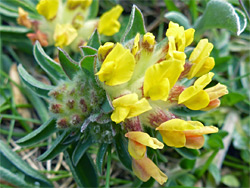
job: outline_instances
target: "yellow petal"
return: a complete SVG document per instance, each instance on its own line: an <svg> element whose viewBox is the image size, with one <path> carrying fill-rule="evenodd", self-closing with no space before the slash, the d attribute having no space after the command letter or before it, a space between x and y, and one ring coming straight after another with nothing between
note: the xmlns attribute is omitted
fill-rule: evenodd
<svg viewBox="0 0 250 188"><path fill-rule="evenodd" d="M186 136L194 136L208 134L214 133L218 132L218 128L213 126L204 126L202 127L197 128L199 127L196 128L198 129L190 130L186 130L184 131ZM191 121L187 122L190 123L191 123Z"/></svg>
<svg viewBox="0 0 250 188"><path fill-rule="evenodd" d="M148 32L143 36L143 42L146 42L150 44L150 45L154 45L155 43L155 37L152 33Z"/></svg>
<svg viewBox="0 0 250 188"><path fill-rule="evenodd" d="M172 119L163 123L158 127L157 126L156 130L169 131L175 131L179 132L178 131L190 130L201 129L199 128L204 126L200 123L196 123L198 122L191 123L181 119Z"/></svg>
<svg viewBox="0 0 250 188"><path fill-rule="evenodd" d="M134 55L138 52L139 48L140 35L138 32L136 36L134 39L134 43L132 49L132 54Z"/></svg>
<svg viewBox="0 0 250 188"><path fill-rule="evenodd" d="M191 54L189 60L190 61L193 63L198 63L209 56L211 51L212 51L213 47L213 44L208 42L208 40L206 39L202 39L198 44Z"/></svg>
<svg viewBox="0 0 250 188"><path fill-rule="evenodd" d="M40 0L37 6L36 7L37 10L39 14L44 16L47 20L50 20L54 18L57 14L58 9L59 5L59 0Z"/></svg>
<svg viewBox="0 0 250 188"><path fill-rule="evenodd" d="M107 36L111 36L118 32L120 28L120 24L118 20L123 10L123 8L119 5L117 5L107 12L103 14L100 18L100 20L98 26L98 32Z"/></svg>
<svg viewBox="0 0 250 188"><path fill-rule="evenodd" d="M129 113L129 110L131 110L127 107L116 107L111 116L111 120L117 123L117 124L125 120L125 119Z"/></svg>
<svg viewBox="0 0 250 188"><path fill-rule="evenodd" d="M112 86L121 84L126 82L130 80L132 76L134 69L135 65L135 61L134 57L130 52L129 50L124 48L120 43L117 43L115 47L112 50L107 56L102 65L100 71L95 75L98 75L100 80L106 84Z"/></svg>
<svg viewBox="0 0 250 188"><path fill-rule="evenodd" d="M183 132L173 131L160 131L162 130L159 131L163 139L163 142L167 145L173 147L175 147L179 148L180 147L184 147L186 142L185 134Z"/></svg>
<svg viewBox="0 0 250 188"><path fill-rule="evenodd" d="M162 149L164 147L163 143L162 143L155 138L151 137L146 133L138 131L132 131L125 134L125 136L129 138L129 139L137 142L143 145L150 147L154 149Z"/></svg>
<svg viewBox="0 0 250 188"><path fill-rule="evenodd" d="M190 79L194 77L199 77L207 73L211 70L212 70L215 64L214 60L215 59L211 57L207 57L196 64L193 64L188 74L188 79Z"/></svg>
<svg viewBox="0 0 250 188"><path fill-rule="evenodd" d="M173 59L171 60L167 60L160 63L154 65L148 68L145 74L144 83L144 88L143 86L144 92L144 96L149 97L153 100L167 100L170 89L174 86L184 68L183 63L184 65L184 61L181 61Z"/></svg>
<svg viewBox="0 0 250 188"><path fill-rule="evenodd" d="M226 86L222 84L218 83L218 84L205 90L208 94L211 101L219 98L220 97L225 95L228 94L227 86Z"/></svg>
<svg viewBox="0 0 250 188"><path fill-rule="evenodd" d="M81 6L82 9L86 9L87 8L91 5L92 1L93 0L67 0L67 7L70 9L74 9L78 7L79 6Z"/></svg>
<svg viewBox="0 0 250 188"><path fill-rule="evenodd" d="M130 139L129 138L128 145L128 150L130 155L135 159L141 159L145 156L146 150L146 146L139 143Z"/></svg>
<svg viewBox="0 0 250 188"><path fill-rule="evenodd" d="M203 90L199 91L196 95L194 95L190 98L184 102L181 103L183 104L188 108L192 110L199 110L206 107L209 103L210 102L209 97L209 95ZM180 97L178 98L182 99L180 94Z"/></svg>
<svg viewBox="0 0 250 188"><path fill-rule="evenodd" d="M185 30L185 47L186 47L192 43L194 38L194 34L195 30L192 28Z"/></svg>
<svg viewBox="0 0 250 188"><path fill-rule="evenodd" d="M132 162L132 168L135 175L141 180L145 182L146 181L151 177L153 177L158 183L162 185L162 184L166 182L168 177L149 159L149 158L145 157L144 158L137 160L134 159Z"/></svg>
<svg viewBox="0 0 250 188"><path fill-rule="evenodd" d="M99 47L98 51L98 55L102 60L105 59L105 58L109 52L113 49L114 45L114 43L110 42L106 42L105 44Z"/></svg>
<svg viewBox="0 0 250 188"><path fill-rule="evenodd" d="M67 46L72 43L75 38L76 38L78 34L75 28L70 24L57 24L54 32L54 36L53 37L56 44L54 45L63 48L61 47Z"/></svg>
<svg viewBox="0 0 250 188"><path fill-rule="evenodd" d="M148 102L144 97L143 99L142 99L138 101L134 104L130 106L130 111L127 117L128 118L134 117L139 115L143 113L152 109L152 108Z"/></svg>
<svg viewBox="0 0 250 188"><path fill-rule="evenodd" d="M120 122L125 120L125 118L129 118L137 116L151 109L151 107L146 99L144 99L138 100L138 95L135 93L131 94L128 94L113 100L112 104L115 109L111 116L112 121L115 121L116 123L120 123Z"/></svg>
<svg viewBox="0 0 250 188"><path fill-rule="evenodd" d="M214 75L214 73L210 72L202 76L195 81L194 86L197 88L202 88L202 89L208 85L212 80L212 78Z"/></svg>

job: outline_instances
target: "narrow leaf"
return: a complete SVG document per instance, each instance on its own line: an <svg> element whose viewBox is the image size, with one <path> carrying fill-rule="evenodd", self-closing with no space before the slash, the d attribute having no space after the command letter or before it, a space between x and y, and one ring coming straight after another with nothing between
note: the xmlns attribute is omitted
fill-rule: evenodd
<svg viewBox="0 0 250 188"><path fill-rule="evenodd" d="M138 7L135 5L133 5L132 11L130 17L128 25L124 34L122 38L121 42L125 42L135 37L137 33L144 34L146 33L145 25L144 23L144 19L142 14Z"/></svg>
<svg viewBox="0 0 250 188"><path fill-rule="evenodd" d="M65 130L61 135L57 137L55 141L53 142L51 147L45 152L37 158L40 161L45 161L51 159L52 159L57 156L60 152L62 152L67 148L69 144L64 144L62 143L63 141L69 133L69 132Z"/></svg>
<svg viewBox="0 0 250 188"><path fill-rule="evenodd" d="M48 98L48 92L53 89L54 89L54 87L50 85L45 84L39 81L38 81L33 77L25 70L21 64L18 67L18 71L22 79L26 85L27 86L38 95L42 97Z"/></svg>
<svg viewBox="0 0 250 188"><path fill-rule="evenodd" d="M98 177L92 160L87 153L87 152L82 156L80 160L76 166L74 166L72 160L71 162L72 157L72 153L74 148L70 149L70 148L66 151L64 151L64 154L66 161L69 166L72 173L74 179L78 186L79 187L98 187Z"/></svg>
<svg viewBox="0 0 250 188"><path fill-rule="evenodd" d="M73 61L75 60L72 60L66 52L59 48L58 47L59 51L59 57L60 63L64 71L71 80L73 79L73 78L80 69L76 62Z"/></svg>
<svg viewBox="0 0 250 188"><path fill-rule="evenodd" d="M19 187L32 188L33 186L28 184L28 183L24 181L24 179L12 172L11 171L0 166L0 176L1 182L8 182L8 183L17 187Z"/></svg>
<svg viewBox="0 0 250 188"><path fill-rule="evenodd" d="M170 111L179 116L192 116L190 117L200 115L208 112L196 110L191 110L186 107L177 107L175 108L171 108Z"/></svg>
<svg viewBox="0 0 250 188"><path fill-rule="evenodd" d="M121 162L127 169L132 170L132 161L130 156L128 152L128 144L124 137L121 133L117 133L115 137L114 138L114 142L116 151L120 161L121 161Z"/></svg>
<svg viewBox="0 0 250 188"><path fill-rule="evenodd" d="M49 180L48 180L41 174L32 168L25 162L14 152L2 141L0 139L0 151L14 166L24 173L32 177L33 178L43 182L49 186L50 187L52 186ZM1 172L0 174L2 174Z"/></svg>
<svg viewBox="0 0 250 188"><path fill-rule="evenodd" d="M56 125L56 120L53 118L51 118L47 121L37 129L34 131L30 133L24 137L18 140L17 143L21 146L28 146L33 145L47 138L48 137L57 130Z"/></svg>
<svg viewBox="0 0 250 188"><path fill-rule="evenodd" d="M61 66L48 56L43 49L38 41L37 41L34 46L33 51L34 56L37 62L40 66L48 75L56 80L61 80L59 79L66 80L67 78Z"/></svg>
<svg viewBox="0 0 250 188"><path fill-rule="evenodd" d="M72 161L74 165L75 166L76 166L82 157L89 147L93 144L93 140L91 136L90 135L87 139L81 142L79 142L75 148L75 150L73 152L72 157Z"/></svg>
<svg viewBox="0 0 250 188"><path fill-rule="evenodd" d="M108 145L109 144L104 143L103 142L100 146L97 154L96 163L97 168L100 174L102 174L102 170L105 158L105 155L107 151Z"/></svg>

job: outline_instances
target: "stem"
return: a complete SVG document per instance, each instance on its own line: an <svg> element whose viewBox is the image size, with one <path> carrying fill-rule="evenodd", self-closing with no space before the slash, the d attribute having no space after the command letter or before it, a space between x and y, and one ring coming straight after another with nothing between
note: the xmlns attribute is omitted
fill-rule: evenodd
<svg viewBox="0 0 250 188"><path fill-rule="evenodd" d="M12 137L15 123L15 120L11 120L10 127L9 126L9 131L7 139L7 143L9 144Z"/></svg>
<svg viewBox="0 0 250 188"><path fill-rule="evenodd" d="M30 122L38 124L42 123L38 120L36 119L27 118L24 118L20 116L11 115L7 114L1 114L0 117L3 118L8 119L21 120Z"/></svg>
<svg viewBox="0 0 250 188"><path fill-rule="evenodd" d="M106 175L106 179L105 188L109 188L110 178L110 174L111 160L111 146L109 146L108 149L108 155L107 166Z"/></svg>

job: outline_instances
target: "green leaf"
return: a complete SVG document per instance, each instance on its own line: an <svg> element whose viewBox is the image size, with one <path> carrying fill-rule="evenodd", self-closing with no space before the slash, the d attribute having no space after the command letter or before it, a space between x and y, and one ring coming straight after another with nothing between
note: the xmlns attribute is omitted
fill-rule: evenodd
<svg viewBox="0 0 250 188"><path fill-rule="evenodd" d="M194 185L197 180L192 174L190 174L186 173L188 174L184 174L180 176L177 176L179 177L175 180L178 182L182 185L187 186L192 186L190 187L194 186Z"/></svg>
<svg viewBox="0 0 250 188"><path fill-rule="evenodd" d="M114 141L115 147L118 157L121 162L127 169L132 170L132 161L130 156L128 152L128 144L124 137L121 133L117 133L115 137L114 136Z"/></svg>
<svg viewBox="0 0 250 188"><path fill-rule="evenodd" d="M20 174L19 176L14 173L11 172L11 171L0 166L0 177L1 181L5 182L9 182L8 183L17 187L19 187L32 188L33 186L28 184L28 183L23 180L24 179L20 177Z"/></svg>
<svg viewBox="0 0 250 188"><path fill-rule="evenodd" d="M54 78L54 80L58 80L63 79L61 80L66 80L67 78L64 71L63 71L62 67L47 55L38 41L36 41L36 42L33 49L33 53L35 58L37 62L40 66L50 77Z"/></svg>
<svg viewBox="0 0 250 188"><path fill-rule="evenodd" d="M202 16L198 18L194 25L195 31L196 29L195 36L199 36L204 33L207 29L218 28L222 28L227 29L236 34L239 35L243 32L245 28L247 23L245 15L242 12L236 11L234 7L230 4L225 1L217 0L211 0L207 5L205 10Z"/></svg>
<svg viewBox="0 0 250 188"><path fill-rule="evenodd" d="M56 131L57 131L56 124L56 120L53 118L51 118L47 121L37 129L30 133L24 137L18 140L17 143L21 146L28 146L33 145L45 139L50 136L50 135Z"/></svg>
<svg viewBox="0 0 250 188"><path fill-rule="evenodd" d="M70 148L66 151L64 151L64 155L67 163L69 166L72 173L74 179L78 186L79 187L98 187L98 177L92 160L87 153L87 152L84 154L76 166L74 166L71 160L72 158L72 153L74 148L70 149Z"/></svg>
<svg viewBox="0 0 250 188"><path fill-rule="evenodd" d="M60 152L62 152L67 148L69 144L64 144L62 143L67 136L68 136L69 133L66 129L61 135L56 138L52 144L52 146L45 152L37 158L40 161L45 161L51 159L52 159L57 156Z"/></svg>
<svg viewBox="0 0 250 188"><path fill-rule="evenodd" d="M222 104L224 104L232 106L239 102L243 101L246 97L247 96L240 94L242 93L236 92L229 92L229 94L228 94L224 96L223 96L222 100Z"/></svg>
<svg viewBox="0 0 250 188"><path fill-rule="evenodd" d="M78 143L75 148L72 155L72 161L74 165L75 166L76 166L82 157L89 147L93 144L93 140L91 136L90 135L87 139L82 141L83 142L78 142Z"/></svg>
<svg viewBox="0 0 250 188"><path fill-rule="evenodd" d="M83 54L83 56L93 55L97 54L97 49L87 46L83 46L79 47Z"/></svg>
<svg viewBox="0 0 250 188"><path fill-rule="evenodd" d="M18 33L25 34L31 31L31 30L25 27L21 26L5 26L1 25L0 28L0 32L3 33L14 33L14 34Z"/></svg>
<svg viewBox="0 0 250 188"><path fill-rule="evenodd" d="M236 176L229 174L224 176L223 176L221 180L223 184L224 184L230 187L239 187L240 186L240 182L239 181L236 177Z"/></svg>
<svg viewBox="0 0 250 188"><path fill-rule="evenodd" d="M185 158L192 160L197 158L200 154L200 151L196 149L190 149L183 147L185 148L175 148L175 149L179 154Z"/></svg>
<svg viewBox="0 0 250 188"><path fill-rule="evenodd" d="M130 17L129 22L127 26L126 30L122 38L121 43L126 42L135 37L137 33L143 34L142 35L146 33L145 25L144 23L144 19L142 14L138 7L135 5L133 5L132 11Z"/></svg>
<svg viewBox="0 0 250 188"><path fill-rule="evenodd" d="M23 67L21 64L18 67L18 71L22 79L26 85L28 87L38 95L42 97L43 97L47 98L50 90L54 89L54 86L48 85L36 80L36 79L29 74Z"/></svg>
<svg viewBox="0 0 250 188"><path fill-rule="evenodd" d="M94 64L96 56L94 55L87 55L89 56L85 56L80 62L80 66L83 71L88 74L92 77L94 77Z"/></svg>
<svg viewBox="0 0 250 188"><path fill-rule="evenodd" d="M80 69L76 62L74 62L74 60L70 58L68 54L64 51L62 49L58 48L59 50L59 60L62 67L67 76L72 80L73 78Z"/></svg>
<svg viewBox="0 0 250 188"><path fill-rule="evenodd" d="M14 12L8 10L3 8L0 6L0 14L5 16L8 17L17 18L19 16L18 13Z"/></svg>
<svg viewBox="0 0 250 188"><path fill-rule="evenodd" d="M94 0L94 2L93 0L89 9L89 13L87 17L87 19L92 19L96 18L97 14L98 14L99 6L99 1L98 0Z"/></svg>
<svg viewBox="0 0 250 188"><path fill-rule="evenodd" d="M188 116L192 116L190 117L196 116L207 113L206 111L192 110L191 110L186 107L174 107L176 108L171 108L170 111L176 115L181 116L186 116L184 117Z"/></svg>
<svg viewBox="0 0 250 188"><path fill-rule="evenodd" d="M211 165L210 163L209 169L208 169L211 174L213 177L217 185L220 183L221 179L220 171L216 165L212 163Z"/></svg>
<svg viewBox="0 0 250 188"><path fill-rule="evenodd" d="M208 145L211 147L209 148L215 149L219 149L217 148L222 149L224 148L224 145L221 137L217 134L214 134L210 136L208 140Z"/></svg>
<svg viewBox="0 0 250 188"><path fill-rule="evenodd" d="M46 184L47 186L52 187L52 185L49 180L48 180L41 174L32 168L25 162L14 152L2 141L0 139L0 151L9 161L10 162L18 169L27 175L42 182ZM2 174L1 172L0 174Z"/></svg>
<svg viewBox="0 0 250 188"><path fill-rule="evenodd" d="M96 159L96 165L98 170L100 174L102 174L102 170L105 158L105 155L107 151L107 149L109 145L105 143L102 143L99 148Z"/></svg>
<svg viewBox="0 0 250 188"><path fill-rule="evenodd" d="M99 33L98 33L96 29L91 36L87 44L87 46L89 46L95 49L98 49L100 46L101 45Z"/></svg>
<svg viewBox="0 0 250 188"><path fill-rule="evenodd" d="M24 91L25 95L31 103L32 105L35 109L39 117L42 121L43 122L47 121L49 118L48 108L47 106L42 99L32 92L30 88L24 88Z"/></svg>
<svg viewBox="0 0 250 188"><path fill-rule="evenodd" d="M181 168L186 169L191 169L189 170L193 169L193 168L195 164L196 160L192 160L185 158L183 158L180 163Z"/></svg>
<svg viewBox="0 0 250 188"><path fill-rule="evenodd" d="M169 12L164 15L164 17L173 22L177 23L181 26L182 26L186 29L191 28L191 26L188 19L181 13L179 12L171 11L173 12Z"/></svg>

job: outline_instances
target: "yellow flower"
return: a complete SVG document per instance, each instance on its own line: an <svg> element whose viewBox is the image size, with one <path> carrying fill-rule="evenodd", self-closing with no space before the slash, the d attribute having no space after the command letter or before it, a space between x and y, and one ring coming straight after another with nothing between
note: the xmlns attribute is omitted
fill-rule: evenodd
<svg viewBox="0 0 250 188"><path fill-rule="evenodd" d="M137 116L151 109L151 107L146 99L144 98L140 100L138 100L138 95L134 93L132 94L128 94L118 98L112 101L112 104L114 108L114 110L111 116L112 121L119 123L123 121L127 118L129 118Z"/></svg>
<svg viewBox="0 0 250 188"><path fill-rule="evenodd" d="M208 93L202 89L205 87L211 82L212 78L214 75L215 74L211 72L209 73L204 75L195 81L194 85L187 88L181 93L178 99L178 104L183 104L187 107L192 110L199 110L206 107L209 103L210 101Z"/></svg>
<svg viewBox="0 0 250 188"><path fill-rule="evenodd" d="M194 34L195 30L191 28L186 30L184 30L184 27L170 21L168 31L167 29L166 35L169 39L169 37L173 37L176 45L176 50L179 51L184 52L185 48L186 47L192 43L194 36Z"/></svg>
<svg viewBox="0 0 250 188"><path fill-rule="evenodd" d="M100 20L98 26L98 32L107 36L111 36L118 32L121 26L118 20L123 10L123 8L119 5L117 5L107 12L103 14L100 18Z"/></svg>
<svg viewBox="0 0 250 188"><path fill-rule="evenodd" d="M208 107L206 107L200 110L207 111L213 109L219 106L220 104L220 100L218 98L227 94L228 94L228 91L226 86L222 84L218 83L218 84L210 88L206 89L205 88L205 92L207 92L209 96L210 102L207 106Z"/></svg>
<svg viewBox="0 0 250 188"><path fill-rule="evenodd" d="M136 36L134 39L134 43L131 51L134 56L137 52L138 52L139 48L140 34L138 32Z"/></svg>
<svg viewBox="0 0 250 188"><path fill-rule="evenodd" d="M143 87L144 91L144 96L149 97L153 100L161 100L166 101L170 90L174 85L178 79L181 73L184 69L183 64L184 66L184 61L176 60L165 60L148 68L145 74L144 85Z"/></svg>
<svg viewBox="0 0 250 188"><path fill-rule="evenodd" d="M177 59L183 61L185 61L186 57L186 54L184 52L180 51L179 52L176 48L176 45L175 40L173 36L169 36L171 37L168 37L168 42L169 40L168 45L168 52L166 56L167 61L169 59Z"/></svg>
<svg viewBox="0 0 250 188"><path fill-rule="evenodd" d="M148 181L150 178L151 177L152 177L161 185L167 181L168 177L152 162L149 158L145 157L143 158L138 160L134 159L132 161L132 168L134 173L138 178L144 182Z"/></svg>
<svg viewBox="0 0 250 188"><path fill-rule="evenodd" d="M206 127L201 123L197 121L186 121L179 119L173 119L163 123L158 127L157 126L156 130L159 130L165 144L169 146L176 147L185 147L193 149L197 149L201 148L204 144L204 136L202 135L207 134L214 133L218 132L218 128L217 128L213 126L206 126Z"/></svg>
<svg viewBox="0 0 250 188"><path fill-rule="evenodd" d="M99 47L98 52L98 57L102 60L104 60L109 52L113 49L114 45L114 43L110 42L106 42L105 44Z"/></svg>
<svg viewBox="0 0 250 188"><path fill-rule="evenodd" d="M146 146L150 147L154 149L162 149L164 146L164 144L159 141L155 138L150 137L147 133L142 132L138 131L132 131L125 134L125 136L129 138L128 146L128 150L131 156L135 159L141 159L145 156L146 150Z"/></svg>
<svg viewBox="0 0 250 188"><path fill-rule="evenodd" d="M28 12L24 11L25 10L20 7L18 7L18 13L19 15L17 20L18 24L22 25L28 28L31 28L32 26L31 22L28 18Z"/></svg>
<svg viewBox="0 0 250 188"><path fill-rule="evenodd" d="M129 49L125 49L120 43L117 43L115 47L112 50L107 56L102 65L100 70L97 74L101 82L105 82L106 85L112 86L121 84L126 82L129 81L133 73L135 65L135 60L133 55L131 54Z"/></svg>
<svg viewBox="0 0 250 188"><path fill-rule="evenodd" d="M37 10L39 14L44 16L47 20L50 20L54 18L57 14L58 9L59 5L59 0L40 0L40 1L36 7Z"/></svg>
<svg viewBox="0 0 250 188"><path fill-rule="evenodd" d="M54 32L54 36L53 37L56 44L54 45L56 46L63 47L69 45L77 36L78 35L76 29L70 24L57 24Z"/></svg>
<svg viewBox="0 0 250 188"><path fill-rule="evenodd" d="M86 9L87 8L91 5L92 1L93 0L67 0L67 7L70 9L74 9L78 7L79 6L81 6L82 9Z"/></svg>
<svg viewBox="0 0 250 188"><path fill-rule="evenodd" d="M203 75L207 73L211 70L212 70L215 64L214 59L211 57L209 57L210 53L211 52L213 48L213 44L208 42L208 40L206 39L202 39L198 44L191 54L189 60L193 64L188 74L188 79L190 79L194 77L198 77Z"/></svg>
<svg viewBox="0 0 250 188"><path fill-rule="evenodd" d="M145 43L146 42L150 44L150 45L154 45L155 43L155 37L152 33L148 32L143 36L143 42Z"/></svg>

